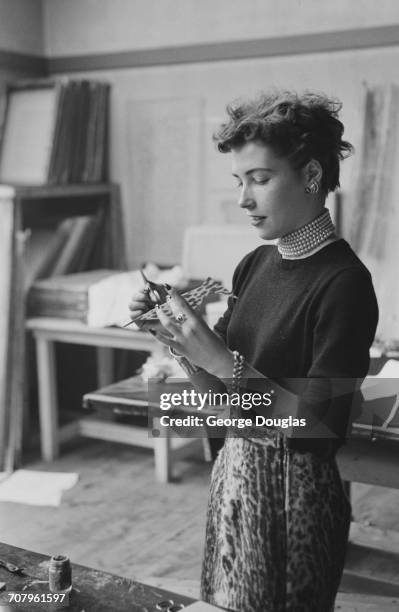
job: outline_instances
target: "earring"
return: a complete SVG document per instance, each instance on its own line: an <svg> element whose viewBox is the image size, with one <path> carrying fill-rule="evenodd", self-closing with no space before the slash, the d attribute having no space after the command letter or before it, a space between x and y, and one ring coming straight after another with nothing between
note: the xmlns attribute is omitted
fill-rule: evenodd
<svg viewBox="0 0 399 612"><path fill-rule="evenodd" d="M312 181L309 186L306 186L305 189L305 193L309 194L313 194L311 195L318 193L319 189L319 185L316 181Z"/></svg>

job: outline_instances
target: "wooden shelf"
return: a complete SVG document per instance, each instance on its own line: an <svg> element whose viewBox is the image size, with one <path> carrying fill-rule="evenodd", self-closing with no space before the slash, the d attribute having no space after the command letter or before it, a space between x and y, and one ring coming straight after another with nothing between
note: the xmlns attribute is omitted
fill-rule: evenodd
<svg viewBox="0 0 399 612"><path fill-rule="evenodd" d="M102 268L120 270L127 269L119 188L115 183L88 184L47 185L26 185L6 184L0 185L0 201L3 225L8 221L3 229L2 242L2 254L4 286L0 296L0 302L4 313L0 323L4 332L0 341L0 356L5 365L1 364L0 379L1 386L0 393L0 470L5 466L10 472L19 463L22 449L22 426L23 418L24 392L25 333L20 331L25 329L25 243L32 229L46 227L54 227L65 218L84 215L97 215L96 236L86 260L81 265L82 269ZM128 332L123 338L130 337Z"/></svg>
<svg viewBox="0 0 399 612"><path fill-rule="evenodd" d="M57 185L40 185L36 186L24 185L9 185L15 189L17 199L18 198L30 198L34 199L59 198L67 197L66 198L108 195L117 188L117 185L113 183L100 183L96 184L79 184Z"/></svg>

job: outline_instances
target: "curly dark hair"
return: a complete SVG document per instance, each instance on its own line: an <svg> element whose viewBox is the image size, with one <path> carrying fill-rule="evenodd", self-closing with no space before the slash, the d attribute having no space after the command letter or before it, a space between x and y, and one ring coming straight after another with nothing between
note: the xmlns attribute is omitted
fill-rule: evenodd
<svg viewBox="0 0 399 612"><path fill-rule="evenodd" d="M228 105L226 109L230 120L223 124L213 137L218 146L219 151L225 153L242 146L248 141L259 141L271 147L277 156L287 158L295 169L303 168L311 159L318 160L323 170L321 188L326 193L333 191L340 185L339 180L340 162L353 152L353 146L342 138L344 127L338 116L342 106L339 100L330 98L323 94L307 91L302 94L286 91L275 91L271 93L263 93L254 99L245 101L239 100Z"/></svg>

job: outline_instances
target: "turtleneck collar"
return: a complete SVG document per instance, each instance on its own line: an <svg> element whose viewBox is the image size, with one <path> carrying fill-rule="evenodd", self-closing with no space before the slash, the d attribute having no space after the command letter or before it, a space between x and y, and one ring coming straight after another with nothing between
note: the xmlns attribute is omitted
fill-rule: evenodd
<svg viewBox="0 0 399 612"><path fill-rule="evenodd" d="M280 238L277 243L277 247L280 254L284 259L296 259L306 257L316 252L328 244L336 240L335 229L330 216L329 210L325 207L320 214L310 222L298 229Z"/></svg>

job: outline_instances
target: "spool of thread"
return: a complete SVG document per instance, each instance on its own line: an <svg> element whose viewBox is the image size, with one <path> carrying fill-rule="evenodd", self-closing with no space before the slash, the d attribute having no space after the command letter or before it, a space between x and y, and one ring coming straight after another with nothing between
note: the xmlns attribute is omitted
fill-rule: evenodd
<svg viewBox="0 0 399 612"><path fill-rule="evenodd" d="M72 586L72 581L71 566L69 558L64 555L58 555L51 557L49 567L49 588L51 592L67 592L71 590Z"/></svg>

